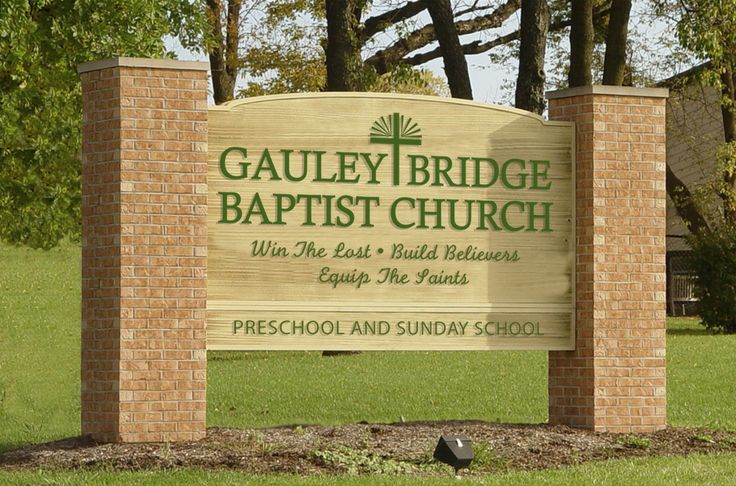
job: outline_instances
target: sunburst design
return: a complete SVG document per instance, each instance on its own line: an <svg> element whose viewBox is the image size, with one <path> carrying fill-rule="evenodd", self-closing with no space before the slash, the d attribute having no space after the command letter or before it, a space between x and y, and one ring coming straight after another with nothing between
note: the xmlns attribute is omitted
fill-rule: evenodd
<svg viewBox="0 0 736 486"><path fill-rule="evenodd" d="M374 122L370 130L370 143L375 144L385 144L392 145L393 165L393 174L392 179L393 185L400 185L400 145L418 146L422 144L422 138L421 131L417 123L413 122L412 118L401 115L395 111L395 113L381 117Z"/></svg>
<svg viewBox="0 0 736 486"><path fill-rule="evenodd" d="M410 117L406 117L398 113L394 113L381 117L374 122L370 130L370 137L373 139L391 139L395 137L403 139L421 140L421 130L416 122ZM399 134L395 133L395 127L399 126Z"/></svg>
<svg viewBox="0 0 736 486"><path fill-rule="evenodd" d="M370 137L391 137L392 133L392 120L392 115L391 115L381 117L374 122L371 128L370 133Z"/></svg>

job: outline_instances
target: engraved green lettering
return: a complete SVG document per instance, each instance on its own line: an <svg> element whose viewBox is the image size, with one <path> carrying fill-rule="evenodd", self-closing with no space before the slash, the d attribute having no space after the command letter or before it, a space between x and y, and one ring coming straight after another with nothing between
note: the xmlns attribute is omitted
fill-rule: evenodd
<svg viewBox="0 0 736 486"><path fill-rule="evenodd" d="M218 223L230 224L238 222L242 216L242 211L239 206L241 199L240 194L235 192L218 192L221 202L221 217ZM235 218L227 218L231 209L235 212ZM234 201L230 204L228 202L231 197Z"/></svg>
<svg viewBox="0 0 736 486"><path fill-rule="evenodd" d="M219 166L221 174L227 179L236 180L247 178L247 168L249 165L248 161L239 162L241 169L240 175L235 175L228 171L226 163L229 152L240 152L245 160L247 157L247 149L233 146L226 149L222 152L219 161Z"/></svg>

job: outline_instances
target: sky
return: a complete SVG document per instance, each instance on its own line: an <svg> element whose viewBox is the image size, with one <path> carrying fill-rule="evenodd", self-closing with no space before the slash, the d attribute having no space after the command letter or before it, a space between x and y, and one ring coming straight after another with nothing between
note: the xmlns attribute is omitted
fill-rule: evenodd
<svg viewBox="0 0 736 486"><path fill-rule="evenodd" d="M511 104L513 95L510 88L515 81L516 71L516 59L511 60L513 64L502 65L491 62L487 53L466 56L470 74L472 87L475 101L500 104ZM634 4L631 19L629 24L632 35L636 35L645 42L649 39L659 39L662 35L672 31L672 27L661 20L650 24L646 19L647 7L648 0L634 0ZM167 48L176 53L178 58L182 60L194 60L207 61L207 56L203 53L195 53L182 48L175 39L167 39ZM518 28L519 19L518 12L508 19L501 28L494 30L492 36L503 35ZM663 79L689 67L673 64L669 66L651 66L652 70L662 67L658 77ZM439 58L422 65L444 79L443 60ZM547 64L552 65L555 61L553 52L547 52ZM462 38L463 42L474 40L478 36L469 35ZM663 63L669 57L665 52L661 54ZM437 47L435 43L427 47L428 50ZM243 86L241 77L239 85Z"/></svg>

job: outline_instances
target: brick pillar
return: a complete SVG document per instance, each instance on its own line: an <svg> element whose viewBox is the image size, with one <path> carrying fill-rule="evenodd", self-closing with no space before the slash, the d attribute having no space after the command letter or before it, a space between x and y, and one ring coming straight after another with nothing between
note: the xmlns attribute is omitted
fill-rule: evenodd
<svg viewBox="0 0 736 486"><path fill-rule="evenodd" d="M666 331L665 268L665 104L668 93L666 89L646 89L605 86L589 86L548 93L550 119L576 122L576 351L549 352L549 422L609 432L648 432L664 428L666 424L665 336Z"/></svg>
<svg viewBox="0 0 736 486"><path fill-rule="evenodd" d="M80 65L84 110L82 192L82 303L81 412L82 432L100 441L127 442L192 440L205 437L206 349L205 311L206 303L207 63L125 58L117 58Z"/></svg>

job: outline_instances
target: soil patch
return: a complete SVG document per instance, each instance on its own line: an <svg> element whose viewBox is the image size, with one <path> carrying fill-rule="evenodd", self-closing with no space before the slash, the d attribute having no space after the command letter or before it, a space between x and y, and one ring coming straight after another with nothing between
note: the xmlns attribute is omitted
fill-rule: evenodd
<svg viewBox="0 0 736 486"><path fill-rule="evenodd" d="M431 459L440 434L463 434L471 439L476 458L470 469L461 473L466 476L509 470L529 470L553 468L606 459L713 452L736 452L736 433L715 430L671 427L652 434L618 435L585 431L562 426L497 424L477 421L453 422L417 422L393 424L356 424L341 426L302 426L255 429L209 428L207 439L195 442L152 444L99 444L87 438L74 438L48 443L27 446L0 454L0 469L80 469L135 470L178 468L230 469L253 473L332 474L340 473L446 475L450 468Z"/></svg>

